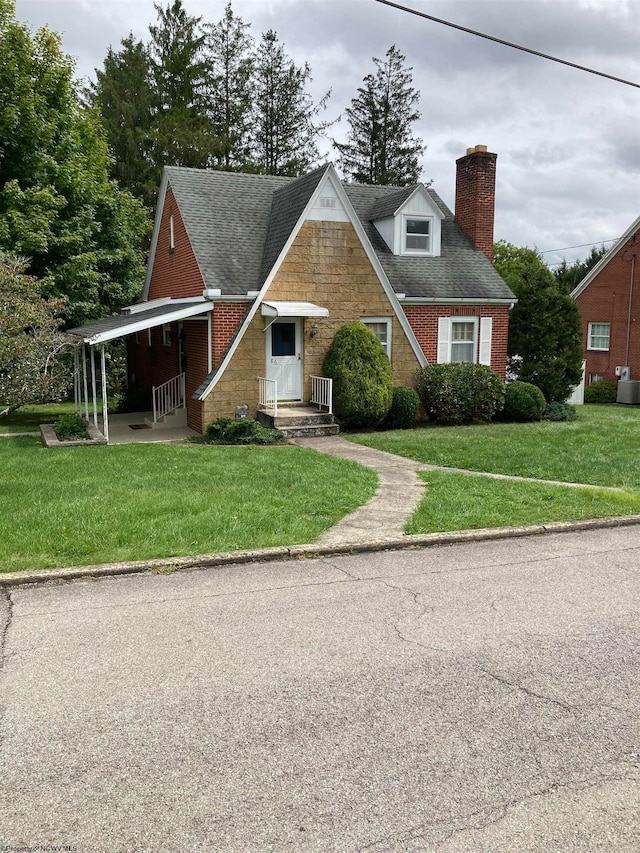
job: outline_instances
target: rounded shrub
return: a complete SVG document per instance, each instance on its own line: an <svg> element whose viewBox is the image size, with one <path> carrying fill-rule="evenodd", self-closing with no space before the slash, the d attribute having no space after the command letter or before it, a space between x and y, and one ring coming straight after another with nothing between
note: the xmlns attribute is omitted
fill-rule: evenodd
<svg viewBox="0 0 640 853"><path fill-rule="evenodd" d="M391 407L393 384L391 364L382 346L370 329L360 322L352 322L339 329L328 349L323 362L323 374L333 379L333 403L335 415L344 428L368 428L378 426L385 418Z"/></svg>
<svg viewBox="0 0 640 853"><path fill-rule="evenodd" d="M567 403L561 403L552 401L547 403L544 411L542 417L543 420L552 421L574 421L577 417L576 407Z"/></svg>
<svg viewBox="0 0 640 853"><path fill-rule="evenodd" d="M76 440L86 439L89 437L86 423L82 417L77 413L69 413L61 415L54 425L54 432L59 440Z"/></svg>
<svg viewBox="0 0 640 853"><path fill-rule="evenodd" d="M418 394L413 388L406 386L394 386L392 394L392 400L390 408L383 425L387 429L407 429L413 426L416 419L419 407L420 401Z"/></svg>
<svg viewBox="0 0 640 853"><path fill-rule="evenodd" d="M469 363L446 363L426 366L417 373L417 391L428 418L438 424L449 425L469 424L473 421L490 421L498 410L502 407L504 395L504 382L489 366Z"/></svg>
<svg viewBox="0 0 640 853"><path fill-rule="evenodd" d="M616 383L608 380L599 380L586 387L584 391L584 403L615 403L617 400L617 387Z"/></svg>
<svg viewBox="0 0 640 853"><path fill-rule="evenodd" d="M537 421L541 420L546 404L542 391L536 386L525 382L515 381L506 384L503 408L499 419L510 422L518 422Z"/></svg>

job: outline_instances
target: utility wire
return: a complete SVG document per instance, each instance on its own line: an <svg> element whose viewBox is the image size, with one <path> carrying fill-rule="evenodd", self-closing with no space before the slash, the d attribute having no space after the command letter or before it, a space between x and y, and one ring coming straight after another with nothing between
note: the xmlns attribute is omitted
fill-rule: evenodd
<svg viewBox="0 0 640 853"><path fill-rule="evenodd" d="M557 252L564 251L569 249L580 248L590 246L594 246L597 244L603 244L611 242L616 242L619 238L613 238L605 240L590 242L592 243L581 244L549 250L538 250L538 253L541 254Z"/></svg>
<svg viewBox="0 0 640 853"><path fill-rule="evenodd" d="M640 89L640 84L633 82L571 62L497 38L427 14L387 0L374 0L377 2L423 18L509 47L580 70Z"/></svg>

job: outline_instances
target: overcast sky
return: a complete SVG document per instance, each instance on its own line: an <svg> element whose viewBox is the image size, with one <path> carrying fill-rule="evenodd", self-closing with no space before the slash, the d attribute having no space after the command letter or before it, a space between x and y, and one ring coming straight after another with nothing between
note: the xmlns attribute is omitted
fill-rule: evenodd
<svg viewBox="0 0 640 853"><path fill-rule="evenodd" d="M233 11L251 25L254 37L273 27L290 57L300 64L309 61L313 75L312 93L318 98L331 87L332 95L326 116L335 117L348 106L364 76L373 70L372 56L382 57L394 43L413 69L414 86L421 92L421 119L414 130L428 145L422 161L422 180L429 181L452 209L455 201L455 161L470 145L483 144L498 154L498 170L495 237L544 251L617 239L640 213L640 90L526 54L380 4L374 0L234 0ZM640 0L397 0L401 5L640 84ZM62 34L64 50L76 58L78 77L92 77L110 45L116 49L128 32L147 40L149 25L157 19L152 0L16 0L17 17L35 28L45 24ZM214 22L221 18L226 0L183 0L188 12ZM585 257L588 247L544 254L548 263ZM330 132L342 140L347 129L342 122Z"/></svg>

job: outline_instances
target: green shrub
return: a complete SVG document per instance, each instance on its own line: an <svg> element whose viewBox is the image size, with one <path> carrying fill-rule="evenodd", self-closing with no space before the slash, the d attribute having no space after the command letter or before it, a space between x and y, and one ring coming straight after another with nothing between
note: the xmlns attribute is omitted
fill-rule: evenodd
<svg viewBox="0 0 640 853"><path fill-rule="evenodd" d="M354 322L345 325L338 330L326 353L323 364L324 375L333 379L333 403L336 416L342 426L348 428L368 428L377 426L384 420L391 406L393 388L392 369L388 358L382 346L370 329L360 322Z"/></svg>
<svg viewBox="0 0 640 853"><path fill-rule="evenodd" d="M54 424L54 430L58 439L62 440L85 439L89 438L86 424L82 417L75 412L62 415Z"/></svg>
<svg viewBox="0 0 640 853"><path fill-rule="evenodd" d="M387 429L407 429L413 426L416 419L419 407L420 401L418 394L413 388L405 386L394 386L392 393L392 403L383 425Z"/></svg>
<svg viewBox="0 0 640 853"><path fill-rule="evenodd" d="M617 387L616 383L608 380L599 380L586 387L584 393L584 403L615 403L617 400Z"/></svg>
<svg viewBox="0 0 640 853"><path fill-rule="evenodd" d="M542 417L543 420L552 421L575 421L577 417L576 407L570 404L552 401L547 403L544 411Z"/></svg>
<svg viewBox="0 0 640 853"><path fill-rule="evenodd" d="M286 437L278 430L265 427L256 420L250 419L235 420L231 418L218 418L208 424L203 435L199 440L204 443L219 444L252 444L265 445L283 443Z"/></svg>
<svg viewBox="0 0 640 853"><path fill-rule="evenodd" d="M475 421L489 421L502 406L504 395L504 382L489 366L467 363L432 364L417 372L417 387L420 400L428 417L436 423L448 425L466 424Z"/></svg>
<svg viewBox="0 0 640 853"><path fill-rule="evenodd" d="M536 386L526 382L516 381L505 384L504 406L500 414L500 420L512 422L540 421L545 408L546 403L543 392Z"/></svg>

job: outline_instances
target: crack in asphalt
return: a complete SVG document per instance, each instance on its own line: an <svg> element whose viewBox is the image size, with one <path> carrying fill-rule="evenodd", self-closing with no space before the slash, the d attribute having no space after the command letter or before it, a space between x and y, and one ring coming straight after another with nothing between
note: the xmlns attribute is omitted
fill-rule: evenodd
<svg viewBox="0 0 640 853"><path fill-rule="evenodd" d="M638 781L638 776L635 774L609 775L600 774L599 778L578 780L566 783L554 782L539 790L524 796L506 800L498 805L473 812L460 818L459 826L445 828L445 824L453 824L456 819L444 820L428 824L418 824L402 834L395 833L375 840L363 846L358 847L358 853L375 849L385 845L383 849L389 849L388 845L392 843L399 844L420 839L425 840L428 833L447 833L443 837L429 842L433 851L461 833L481 830L499 823L506 818L510 811L527 802L564 791L573 791L580 792L600 787L608 782L631 781Z"/></svg>
<svg viewBox="0 0 640 853"><path fill-rule="evenodd" d="M520 691L533 698L541 700L550 703L570 712L581 711L584 709L580 706L575 706L554 698L537 692L519 683L511 681L505 677L498 674L480 665L476 664L473 668L493 679L499 683Z"/></svg>

